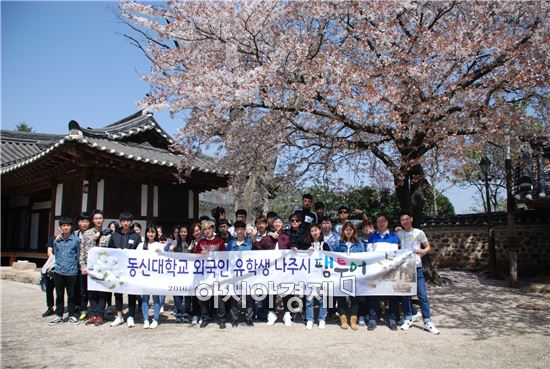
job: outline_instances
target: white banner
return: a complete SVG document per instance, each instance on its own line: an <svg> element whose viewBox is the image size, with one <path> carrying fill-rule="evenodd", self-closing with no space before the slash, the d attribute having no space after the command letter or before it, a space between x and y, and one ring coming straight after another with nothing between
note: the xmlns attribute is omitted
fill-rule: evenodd
<svg viewBox="0 0 550 369"><path fill-rule="evenodd" d="M311 253L305 251L297 252L290 250L228 252L216 252L206 255L114 249L94 247L90 251L88 257L88 289L93 290L141 295L219 295L247 293L258 296L271 294L278 295L310 295L312 291L325 291L331 296L351 296L374 295L389 296L416 295L416 269L414 257L411 251L376 252L353 253L349 254L319 251Z"/></svg>

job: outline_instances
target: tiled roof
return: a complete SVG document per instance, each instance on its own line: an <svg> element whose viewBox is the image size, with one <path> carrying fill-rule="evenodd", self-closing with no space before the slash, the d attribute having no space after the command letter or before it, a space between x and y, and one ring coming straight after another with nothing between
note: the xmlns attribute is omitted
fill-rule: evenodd
<svg viewBox="0 0 550 369"><path fill-rule="evenodd" d="M29 159L39 154L63 137L63 135L43 134L20 132L0 130L1 142L1 165L2 169L9 166L24 160Z"/></svg>
<svg viewBox="0 0 550 369"><path fill-rule="evenodd" d="M173 144L174 142L170 135L162 129L154 119L152 114L146 112L140 111L128 117L100 128L81 128L84 135L90 137L102 137L116 140L131 136L149 130L153 130L165 139L169 144Z"/></svg>
<svg viewBox="0 0 550 369"><path fill-rule="evenodd" d="M155 165L170 167L178 167L186 158L182 155L174 153L168 149L174 142L166 132L160 127L151 114L140 112L122 120L101 128L90 128L73 131L66 135L43 134L8 131L1 131L2 152L1 159L1 174L5 174L31 163L43 157L67 142L76 142L106 153L119 157ZM204 155L196 157L190 165L193 170L225 176L233 173L217 168L212 159ZM131 141L131 136L153 129L167 141L166 148L153 147L148 143L137 143Z"/></svg>

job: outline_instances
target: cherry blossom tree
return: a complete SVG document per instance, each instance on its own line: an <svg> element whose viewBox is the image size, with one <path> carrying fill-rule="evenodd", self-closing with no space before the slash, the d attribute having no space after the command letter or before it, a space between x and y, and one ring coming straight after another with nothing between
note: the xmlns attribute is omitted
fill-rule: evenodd
<svg viewBox="0 0 550 369"><path fill-rule="evenodd" d="M276 189L278 181L337 173L343 168L384 181L390 179L395 187L401 207L421 211L422 204L411 201L424 179L423 163L428 152L437 147L439 156L460 159L463 146L482 145L489 138L498 142L506 135L515 141L530 132L526 127L533 127L533 117L515 112L514 104L548 105L548 2L458 2L230 1L222 2L184 1L155 6L131 2L120 3L121 16L136 31L126 36L152 61L152 69L144 79L151 85L151 92L140 104L147 109L168 109L175 114L191 109L191 116L178 135L182 151L193 156L206 146L216 147L223 166L238 173L233 184L242 190L250 187L250 178L267 188ZM254 193L258 196L270 195L266 191Z"/></svg>

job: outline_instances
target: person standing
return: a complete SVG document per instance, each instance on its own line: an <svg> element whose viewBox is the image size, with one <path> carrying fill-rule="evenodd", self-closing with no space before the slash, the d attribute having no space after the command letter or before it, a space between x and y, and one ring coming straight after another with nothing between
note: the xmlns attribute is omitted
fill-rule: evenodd
<svg viewBox="0 0 550 369"><path fill-rule="evenodd" d="M338 210L339 223L334 226L334 231L340 236L342 232L342 228L344 224L348 221L349 215L349 208L345 206L341 206Z"/></svg>
<svg viewBox="0 0 550 369"><path fill-rule="evenodd" d="M224 242L226 248L229 242L233 237L229 232L230 222L226 219L222 219L219 221L218 230L218 237L220 237Z"/></svg>
<svg viewBox="0 0 550 369"><path fill-rule="evenodd" d="M358 252L364 252L364 246L359 240L356 228L350 221L343 223L339 244L334 251L337 252L342 252L348 254ZM358 324L357 317L359 310L359 297L354 296L350 296L350 310L349 308L350 316L350 324L348 327L348 322L346 314L346 309L347 305L346 297L338 297L337 299L339 315L340 313L341 328L346 330L350 326L353 331L358 329L357 322Z"/></svg>
<svg viewBox="0 0 550 369"><path fill-rule="evenodd" d="M94 247L107 247L111 236L110 230L106 229L103 229L104 217L103 211L97 209L92 212L92 228L84 232L82 242L80 257L80 261L81 275L87 278L88 272L88 252ZM93 324L97 326L103 324L106 301L108 294L110 293L102 291L88 291L88 296L90 304L88 319L86 322L87 325Z"/></svg>
<svg viewBox="0 0 550 369"><path fill-rule="evenodd" d="M235 213L235 222L240 221L245 222L246 224L247 220L247 211L244 209L238 209ZM234 226L230 226L228 231L234 238L236 235L235 228ZM249 225L247 224L247 228L249 228ZM252 228L251 224L250 227L251 228Z"/></svg>
<svg viewBox="0 0 550 369"><path fill-rule="evenodd" d="M413 215L409 212L403 212L400 216L400 222L403 229L397 232L401 245L401 249L406 250L412 250L415 255L417 286L417 294L421 309L424 324L423 329L435 335L440 333L431 320L429 301L426 286L422 264L421 256L428 254L431 248L425 233L421 230L413 227ZM403 297L404 322L400 329L404 330L408 330L413 323L412 304L410 295Z"/></svg>
<svg viewBox="0 0 550 369"><path fill-rule="evenodd" d="M55 287L54 280L55 258L53 251L53 243L56 237L55 235L49 238L46 245L48 258L41 271L44 282L44 286L43 288L46 295L47 308L42 315L43 318L50 316L55 314L54 307L54 291Z"/></svg>
<svg viewBox="0 0 550 369"><path fill-rule="evenodd" d="M75 315L74 296L75 287L78 280L78 271L79 267L78 263L80 252L80 238L72 233L72 219L68 217L62 216L59 221L61 232L60 236L54 240L53 247L55 258L55 264L54 281L56 292L56 317L49 323L52 325L63 323L64 303L65 290L67 293L68 311L69 317L68 321L72 324L79 324L78 320Z"/></svg>
<svg viewBox="0 0 550 369"><path fill-rule="evenodd" d="M87 297L87 276L83 276L80 271L80 267L79 266L78 274L78 278L77 283L75 289L74 298L75 310L79 316L79 321L83 321L86 319L87 315L88 295ZM90 227L90 216L88 212L81 212L77 217L77 221L78 229L74 231L75 235L80 238L81 242L82 242L84 232L86 232Z"/></svg>
<svg viewBox="0 0 550 369"><path fill-rule="evenodd" d="M306 238L306 242L310 247L306 250L310 253L318 251L331 251L330 246L324 241L320 226L316 224L312 224L309 228ZM314 322L314 309L315 299L313 296L309 296L306 300L306 318L307 320L306 329L312 329ZM318 322L319 329L324 329L326 324L325 322L328 310L326 304L328 300L328 296L321 296L320 302Z"/></svg>
<svg viewBox="0 0 550 369"><path fill-rule="evenodd" d="M338 244L339 242L339 234L332 230L332 222L330 218L329 217L325 217L321 219L321 228L323 236L323 240L330 246L331 251L333 251Z"/></svg>
<svg viewBox="0 0 550 369"><path fill-rule="evenodd" d="M192 296L188 296L174 295L174 301L176 309L176 323L189 323L192 305ZM189 253L189 232L187 226L180 226L178 231L178 235L176 241L172 243L169 252L185 253Z"/></svg>
<svg viewBox="0 0 550 369"><path fill-rule="evenodd" d="M324 202L318 201L314 203L314 211L316 215L317 219L318 222L320 222L327 216ZM321 224L320 223L316 223L319 224Z"/></svg>
<svg viewBox="0 0 550 369"><path fill-rule="evenodd" d="M312 211L313 200L313 196L310 194L304 194L302 197L302 209L297 209L294 213L299 215L302 221L301 225L302 229L307 230L311 224L318 224L318 219L316 213Z"/></svg>
<svg viewBox="0 0 550 369"><path fill-rule="evenodd" d="M206 220L202 222L201 227L204 237L197 242L194 253L199 254L208 254L212 252L225 251L225 246L222 239L214 235L215 227L215 223L212 221ZM210 321L210 304L211 300L216 301L217 306L217 316L219 328L224 329L226 328L225 319L225 305L222 296L215 296L207 299L199 301L202 319L201 328L206 327Z"/></svg>
<svg viewBox="0 0 550 369"><path fill-rule="evenodd" d="M255 242L253 246L255 250L283 250L290 249L291 245L291 240L289 235L283 230L284 222L280 217L276 216L273 220L273 231L268 232L268 237L263 237L260 242ZM276 300L276 295L269 295L264 299L263 303L268 305L267 325L274 325L277 320L276 308L275 304ZM283 299L284 313L283 320L285 325L289 326L292 324L291 315L288 306L288 301L291 297L286 295Z"/></svg>
<svg viewBox="0 0 550 369"><path fill-rule="evenodd" d="M232 326L236 328L239 324L239 320L240 306L242 299L245 299L246 308L245 319L245 325L250 327L254 325L253 323L254 309L255 305L252 296L246 293L248 291L241 291L241 295L238 297L239 301L233 297L229 299L230 311L230 317ZM248 251L252 250L253 242L250 236L246 235L246 223L239 221L234 224L236 233L236 237L229 240L227 251L235 252L242 251ZM267 219L265 224L267 228ZM223 304L223 300L219 302Z"/></svg>
<svg viewBox="0 0 550 369"><path fill-rule="evenodd" d="M367 251L378 252L384 252L386 253L398 251L400 241L397 235L389 230L389 219L384 213L378 213L376 219L376 230L368 236L367 245ZM387 317L390 330L395 331L397 330L397 316L399 312L399 299L395 296L381 297L388 300L389 309ZM367 328L370 331L374 330L377 325L377 312L379 305L380 297L376 296L368 296L367 298L369 318Z"/></svg>
<svg viewBox="0 0 550 369"><path fill-rule="evenodd" d="M120 215L120 226L110 238L108 248L129 249L135 250L142 238L132 230L131 226L133 219L133 215L129 212L122 212ZM111 327L122 325L124 323L123 312L123 293L115 293L116 319L111 323ZM136 308L137 296L128 294L128 305L129 315L127 321L127 327L134 327L135 323L134 321Z"/></svg>
<svg viewBox="0 0 550 369"><path fill-rule="evenodd" d="M306 250L309 246L305 241L306 233L306 229L302 228L303 221L301 217L300 213L293 213L289 218L290 230L289 228L288 233L291 239L291 248L295 251L302 250Z"/></svg>
<svg viewBox="0 0 550 369"><path fill-rule="evenodd" d="M149 295L142 295L142 305L141 305L144 323L143 326L144 329L154 329L158 327L161 309L161 299L159 295L152 295L154 315L153 316L153 320L149 323ZM145 240L138 245L136 249L140 251L160 252L164 251L165 245L158 241L158 228L153 225L149 225L146 229Z"/></svg>

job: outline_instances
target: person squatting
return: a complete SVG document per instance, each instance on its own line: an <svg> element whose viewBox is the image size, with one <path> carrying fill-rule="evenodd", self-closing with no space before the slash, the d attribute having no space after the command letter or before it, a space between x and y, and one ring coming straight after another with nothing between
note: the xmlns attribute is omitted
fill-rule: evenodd
<svg viewBox="0 0 550 369"><path fill-rule="evenodd" d="M336 297L336 309L328 308L325 299L305 299L302 319L307 329L312 329L315 321L314 305L319 302L318 329L325 329L328 319L333 319L343 329L358 330L362 325L372 332L380 321L378 314L381 306L386 306L385 321L391 331L408 330L417 319L423 318L423 329L433 334L440 334L431 320L430 307L422 265L421 257L430 252L430 245L423 231L413 227L413 218L410 212L401 212L396 232L390 231L390 219L384 214L378 214L373 225L360 209L355 209L355 215L361 219L349 220L350 212L348 207L340 206L336 224L327 216L323 202L313 203L313 197L306 193L303 197L303 207L294 211L288 219L288 225L274 212L258 216L253 224L247 223L247 212L243 209L236 210L234 223L228 221L223 208L217 207L212 212L213 220L206 216L189 225L175 226L169 234L159 225L148 225L143 231L140 223L134 223L133 215L128 212L120 213L119 222L112 222L105 226L103 210L95 209L91 215L83 211L77 218L78 229L73 231L73 219L64 216L59 219L59 233L49 239L47 245L49 258L43 268L43 288L46 292L47 309L42 317L55 316L48 324L55 325L65 322L98 326L104 324L109 308L115 315L109 326L116 327L125 324L133 328L139 313L145 329L156 329L160 322L160 314L164 312L165 296L127 295L127 313L125 318L123 307L123 293L114 293L115 307L111 307L112 293L87 290L88 254L92 247L101 247L147 251L206 254L220 251L229 252L255 250L288 250L311 252L319 250L348 254L358 252L413 250L417 272L417 295L420 307L419 312L412 303L411 296L358 296ZM278 321L277 296L272 296L262 301L254 301L250 295L229 297L225 302L221 295L200 299L195 296L174 296L175 323L187 323L203 328L215 320L221 329L225 329L227 319L234 328L240 324L242 314L245 326L254 326L254 322L266 322L269 327ZM290 327L298 316L290 301L292 296L282 296L282 322ZM67 296L68 319L64 320L65 292ZM152 299L153 317L148 316ZM245 299L244 312L241 306L241 299ZM54 308L54 289L56 295Z"/></svg>

